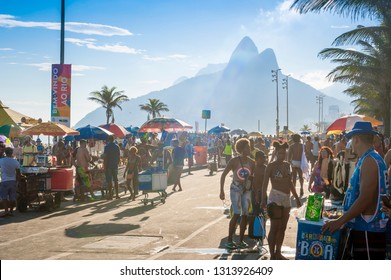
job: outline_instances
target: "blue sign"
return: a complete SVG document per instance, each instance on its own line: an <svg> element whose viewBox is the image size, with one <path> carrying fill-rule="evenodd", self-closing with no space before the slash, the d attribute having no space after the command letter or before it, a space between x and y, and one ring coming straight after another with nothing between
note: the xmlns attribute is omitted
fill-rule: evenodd
<svg viewBox="0 0 391 280"><path fill-rule="evenodd" d="M340 242L341 235L341 231L339 230L333 233L332 236L328 231L322 234L321 229L324 224L323 221L316 222L304 220L298 220L298 229L296 247L296 259L301 260L336 260L338 257Z"/></svg>

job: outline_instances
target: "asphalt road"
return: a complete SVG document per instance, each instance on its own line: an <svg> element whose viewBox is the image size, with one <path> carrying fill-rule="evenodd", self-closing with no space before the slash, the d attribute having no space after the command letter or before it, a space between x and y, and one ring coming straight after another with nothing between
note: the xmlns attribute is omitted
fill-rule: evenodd
<svg viewBox="0 0 391 280"><path fill-rule="evenodd" d="M166 190L168 195L164 204L157 193L152 192L148 193L148 199L155 199L154 204L143 205L144 195L140 194L135 201L128 201L129 192L125 195L122 188L121 198L116 200L97 199L91 202L73 202L71 197L66 197L67 201L62 203L60 208L52 213L45 210L30 209L25 213L16 212L14 217L0 219L0 259L7 260L171 260L262 259L268 259L267 239L264 247L259 246L259 250L237 251L229 252L224 248L228 229L228 210L219 198L219 181L222 170L210 177L207 169L193 171L193 175L182 174L183 192L173 192L170 185ZM297 221L291 215L286 233L282 254L294 260L297 228ZM226 183L226 192L229 193L229 177ZM255 246L255 241L247 239L248 243Z"/></svg>

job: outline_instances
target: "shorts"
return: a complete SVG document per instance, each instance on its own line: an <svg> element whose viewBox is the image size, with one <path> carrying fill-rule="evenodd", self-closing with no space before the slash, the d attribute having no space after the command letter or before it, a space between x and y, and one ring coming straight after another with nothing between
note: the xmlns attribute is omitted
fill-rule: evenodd
<svg viewBox="0 0 391 280"><path fill-rule="evenodd" d="M230 196L233 212L233 214L237 214L246 216L249 215L249 210L251 202L251 190L245 191L243 193L243 187L232 183L230 189Z"/></svg>
<svg viewBox="0 0 391 280"><path fill-rule="evenodd" d="M118 182L118 168L107 168L105 171L106 182L109 184L111 184L112 181L117 182Z"/></svg>
<svg viewBox="0 0 391 280"><path fill-rule="evenodd" d="M1 200L16 201L16 180L11 180L9 181L4 181L0 183L0 198Z"/></svg>
<svg viewBox="0 0 391 280"><path fill-rule="evenodd" d="M290 193L286 193L273 189L271 189L268 200L268 203L272 203L273 202L277 204L278 206L282 206L288 208L292 207L291 206L290 197Z"/></svg>

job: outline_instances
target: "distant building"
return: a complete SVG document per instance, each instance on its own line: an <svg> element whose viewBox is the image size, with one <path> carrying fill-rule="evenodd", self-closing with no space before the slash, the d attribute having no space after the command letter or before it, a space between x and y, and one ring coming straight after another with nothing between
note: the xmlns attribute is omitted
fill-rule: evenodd
<svg viewBox="0 0 391 280"><path fill-rule="evenodd" d="M340 113L339 106L337 105L330 105L329 108L329 113L328 113L330 120L334 120L340 117Z"/></svg>

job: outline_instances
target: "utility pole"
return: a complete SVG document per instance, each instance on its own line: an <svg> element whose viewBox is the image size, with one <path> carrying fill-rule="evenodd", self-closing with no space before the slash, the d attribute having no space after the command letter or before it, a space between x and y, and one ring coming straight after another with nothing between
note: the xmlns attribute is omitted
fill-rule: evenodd
<svg viewBox="0 0 391 280"><path fill-rule="evenodd" d="M289 97L288 99L289 94L288 79L290 76L291 75L287 75L285 79L282 79L282 85L283 89L286 89L286 101L287 111L286 115L287 119L286 123L287 131L289 128Z"/></svg>
<svg viewBox="0 0 391 280"><path fill-rule="evenodd" d="M323 131L323 121L324 123L323 116L323 100L325 96L326 95L321 94L318 96L316 96L316 102L318 105L318 131L319 133Z"/></svg>
<svg viewBox="0 0 391 280"><path fill-rule="evenodd" d="M276 70L271 70L273 79L272 78L272 82L276 81L276 133L277 139L279 136L279 108L278 91L278 72L282 69L278 69Z"/></svg>
<svg viewBox="0 0 391 280"><path fill-rule="evenodd" d="M61 0L61 31L60 48L60 64L64 64L64 50L65 32L65 0Z"/></svg>

